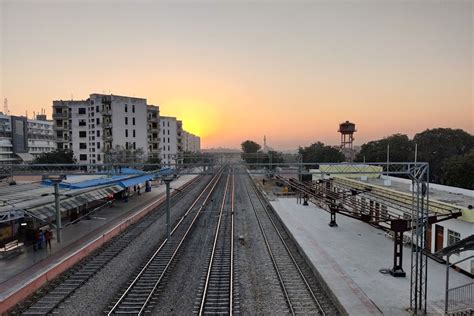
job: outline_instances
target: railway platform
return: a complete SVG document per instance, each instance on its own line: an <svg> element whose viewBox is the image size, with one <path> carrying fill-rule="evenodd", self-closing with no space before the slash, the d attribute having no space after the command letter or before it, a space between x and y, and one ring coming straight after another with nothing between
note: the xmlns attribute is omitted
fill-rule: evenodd
<svg viewBox="0 0 474 316"><path fill-rule="evenodd" d="M51 249L41 249L34 251L32 246L25 247L21 254L0 260L0 314L10 308L11 302L21 300L23 294L19 294L26 288L31 287L31 290L25 291L25 295L32 292L33 288L38 288L40 284L50 280L114 236L115 231L119 232L135 221L135 218L139 218L151 208L155 206L157 201L165 197L165 186L161 185L153 188L151 192L144 192L139 196L135 196L127 202L117 201L113 207L105 207L91 215L90 219L80 221L63 229L62 236L62 243L57 243L55 239L51 241ZM172 186L178 188L193 179L197 175L184 175L173 181ZM20 297L11 298L16 295Z"/></svg>
<svg viewBox="0 0 474 316"><path fill-rule="evenodd" d="M274 199L270 202L287 228L324 281L343 309L351 315L405 315L409 307L410 297L410 248L405 245L403 269L407 272L407 277L401 278L396 278L386 273L392 264L393 248L393 241L385 237L384 231L348 217L338 216L338 227L329 227L330 214L313 205L305 206L296 203L296 198L288 197ZM428 265L428 284L427 311L431 314L443 314L445 281L445 266L430 259ZM453 270L450 275L450 287L471 283L471 278Z"/></svg>

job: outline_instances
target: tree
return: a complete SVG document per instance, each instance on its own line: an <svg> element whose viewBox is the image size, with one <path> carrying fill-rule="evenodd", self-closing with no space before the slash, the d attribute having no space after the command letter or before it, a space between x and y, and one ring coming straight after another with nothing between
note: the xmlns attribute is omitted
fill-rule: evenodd
<svg viewBox="0 0 474 316"><path fill-rule="evenodd" d="M245 140L241 145L243 153L247 154L251 154L256 153L261 149L261 146L257 143L253 141L249 140Z"/></svg>
<svg viewBox="0 0 474 316"><path fill-rule="evenodd" d="M307 147L299 147L299 153L302 157L304 163L319 162L336 163L345 161L344 154L338 149L331 146L328 146L321 142L316 142ZM316 163L315 165L309 167L317 167Z"/></svg>
<svg viewBox="0 0 474 316"><path fill-rule="evenodd" d="M242 158L245 162L249 164L253 164L258 162L262 162L261 159L261 153L258 152L261 148L261 146L257 143L255 142L250 140L246 140L241 144L242 152Z"/></svg>
<svg viewBox="0 0 474 316"><path fill-rule="evenodd" d="M273 151L275 150L271 150L267 152L269 153L261 153L262 159L261 157L261 162L264 163L268 163L267 168L270 169L275 169L278 165L278 163L283 163L284 161L283 155L281 152ZM270 164L271 161L271 166Z"/></svg>
<svg viewBox="0 0 474 316"><path fill-rule="evenodd" d="M462 156L460 155L449 158L444 161L443 166L443 175L442 182L450 186L454 186L474 190L474 150L472 150L467 154Z"/></svg>
<svg viewBox="0 0 474 316"><path fill-rule="evenodd" d="M148 165L144 166L143 171L153 171L160 170L162 166L161 163L161 158L155 157L149 157L145 163L146 164L154 164L152 165Z"/></svg>
<svg viewBox="0 0 474 316"><path fill-rule="evenodd" d="M145 156L144 152L142 148L132 149L128 148L118 145L114 148L104 151L105 155L105 161L108 163L141 163L145 161Z"/></svg>
<svg viewBox="0 0 474 316"><path fill-rule="evenodd" d="M418 146L418 161L428 162L430 165L430 179L434 182L443 183L443 167L445 163L445 160L455 156L462 156L470 152L474 147L474 136L460 129L440 128L428 129L414 136L414 141Z"/></svg>
<svg viewBox="0 0 474 316"><path fill-rule="evenodd" d="M389 156L391 162L400 162L413 161L414 157L414 142L409 139L407 135L403 134L395 134L379 140L371 141L361 146L361 151L356 156L354 160L360 162L364 161L371 162L385 162L387 159L387 145L389 145L390 157Z"/></svg>
<svg viewBox="0 0 474 316"><path fill-rule="evenodd" d="M76 160L72 151L70 150L57 149L54 151L43 153L34 159L34 163L37 164L75 164Z"/></svg>

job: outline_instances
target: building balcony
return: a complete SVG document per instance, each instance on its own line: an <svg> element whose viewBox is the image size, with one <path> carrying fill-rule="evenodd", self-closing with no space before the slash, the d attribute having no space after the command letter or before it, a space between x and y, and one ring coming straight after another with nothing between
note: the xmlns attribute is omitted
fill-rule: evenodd
<svg viewBox="0 0 474 316"><path fill-rule="evenodd" d="M105 133L102 137L102 138L104 142L108 141L112 141L113 137L112 135L107 135Z"/></svg>
<svg viewBox="0 0 474 316"><path fill-rule="evenodd" d="M63 112L61 113L53 113L52 117L54 118L52 119L66 118L68 117L68 113L67 112Z"/></svg>
<svg viewBox="0 0 474 316"><path fill-rule="evenodd" d="M101 111L101 114L104 116L110 116L112 115L112 111L111 109L109 110L110 109L105 109Z"/></svg>
<svg viewBox="0 0 474 316"><path fill-rule="evenodd" d="M103 121L101 125L103 128L111 128L112 126L112 122L108 121Z"/></svg>

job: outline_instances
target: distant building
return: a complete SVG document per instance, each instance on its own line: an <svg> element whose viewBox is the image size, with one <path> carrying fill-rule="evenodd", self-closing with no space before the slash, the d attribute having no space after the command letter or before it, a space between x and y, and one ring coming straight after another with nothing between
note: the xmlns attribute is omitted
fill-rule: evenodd
<svg viewBox="0 0 474 316"><path fill-rule="evenodd" d="M55 140L52 121L47 121L45 115L38 115L36 119L30 119L20 116L11 116L0 113L0 163L14 163L31 162L37 156L43 153L50 152L56 149L56 145Z"/></svg>
<svg viewBox="0 0 474 316"><path fill-rule="evenodd" d="M183 132L184 138L183 136L184 144L184 152L190 152L195 153L200 152L200 137L197 136L191 133L185 131Z"/></svg>
<svg viewBox="0 0 474 316"><path fill-rule="evenodd" d="M163 165L172 165L176 164L177 157L179 152L178 147L178 120L174 117L166 117L162 116L160 119L160 157ZM182 133L182 129L180 132Z"/></svg>
<svg viewBox="0 0 474 316"><path fill-rule="evenodd" d="M56 149L56 145L54 131L54 124L52 120L48 121L45 115L37 115L35 120L28 120L27 124L28 136L28 144L29 152L32 156L36 157L44 153L53 151Z"/></svg>
<svg viewBox="0 0 474 316"><path fill-rule="evenodd" d="M159 107L147 104L147 99L124 96L97 94L91 94L87 100L53 101L53 115L55 132L59 149L70 149L79 163L101 163L108 162L107 150L120 146L126 149L142 149L146 157L151 156L159 157L158 135L159 131Z"/></svg>

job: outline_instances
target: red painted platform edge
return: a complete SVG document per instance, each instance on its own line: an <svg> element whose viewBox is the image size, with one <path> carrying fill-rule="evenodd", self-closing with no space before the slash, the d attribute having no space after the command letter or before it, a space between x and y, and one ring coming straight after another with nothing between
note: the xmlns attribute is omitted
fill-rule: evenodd
<svg viewBox="0 0 474 316"><path fill-rule="evenodd" d="M131 225L139 220L154 208L165 201L165 197L163 195L159 200L155 201L144 207L139 211L126 218L121 222L100 236L66 257L61 262L30 281L17 291L12 293L0 303L0 314L4 314L15 306L17 303L22 301L35 292L47 282L55 278L85 257L93 251L101 246L106 242L114 237ZM194 178L180 186L183 187L191 181L195 179Z"/></svg>

